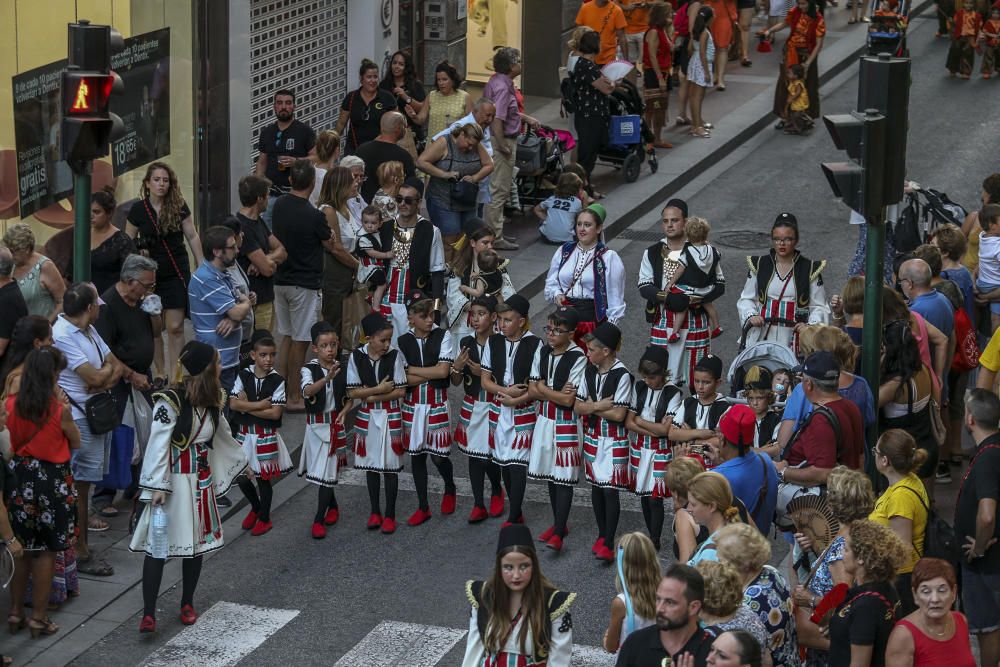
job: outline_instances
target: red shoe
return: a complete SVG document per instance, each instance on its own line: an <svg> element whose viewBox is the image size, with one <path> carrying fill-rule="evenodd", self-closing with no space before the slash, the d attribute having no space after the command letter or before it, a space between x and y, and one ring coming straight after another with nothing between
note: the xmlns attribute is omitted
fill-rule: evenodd
<svg viewBox="0 0 1000 667"><path fill-rule="evenodd" d="M339 508L329 508L324 517L324 523L327 525L332 525L338 522L339 516Z"/></svg>
<svg viewBox="0 0 1000 667"><path fill-rule="evenodd" d="M716 338L720 336L724 333L723 329L720 327L716 327L711 333L711 337L712 339Z"/></svg>
<svg viewBox="0 0 1000 667"><path fill-rule="evenodd" d="M260 536L268 532L272 529L273 525L272 521L264 522L258 520L251 531L251 536Z"/></svg>
<svg viewBox="0 0 1000 667"><path fill-rule="evenodd" d="M561 551L563 544L563 538L557 535L553 535L546 543L547 547L557 552Z"/></svg>
<svg viewBox="0 0 1000 667"><path fill-rule="evenodd" d="M313 539L324 539L327 533L326 529L323 524L319 522L312 523L311 535Z"/></svg>
<svg viewBox="0 0 1000 667"><path fill-rule="evenodd" d="M181 609L180 618L183 625L192 625L198 620L198 615L192 605L183 605Z"/></svg>
<svg viewBox="0 0 1000 667"><path fill-rule="evenodd" d="M250 530L256 526L258 515L255 511L251 510L243 521L242 524L242 530Z"/></svg>
<svg viewBox="0 0 1000 667"><path fill-rule="evenodd" d="M417 509L406 522L410 527L415 527L420 525L431 519L432 515L429 510Z"/></svg>
<svg viewBox="0 0 1000 667"><path fill-rule="evenodd" d="M555 529L554 525L549 527L542 533L538 537L539 542L548 542L555 534Z"/></svg>
<svg viewBox="0 0 1000 667"><path fill-rule="evenodd" d="M376 529L380 527L383 522L383 518L381 514L377 513L372 513L366 525L368 529Z"/></svg>
<svg viewBox="0 0 1000 667"><path fill-rule="evenodd" d="M397 527L397 524L394 518L389 517L385 517L381 524L381 532L384 534L391 534L395 532Z"/></svg>
<svg viewBox="0 0 1000 667"><path fill-rule="evenodd" d="M451 514L455 512L457 499L456 494L450 494L446 493L443 497L441 505L441 514L446 515Z"/></svg>
<svg viewBox="0 0 1000 667"><path fill-rule="evenodd" d="M468 518L468 523L478 523L483 521L487 519L489 515L486 509L481 507L474 507L470 514Z"/></svg>
<svg viewBox="0 0 1000 667"><path fill-rule="evenodd" d="M145 615L140 622L139 631L141 634L148 633L154 633L156 630L156 621L153 616Z"/></svg>
<svg viewBox="0 0 1000 667"><path fill-rule="evenodd" d="M509 521L504 521L501 525L501 529L509 527L513 525L513 523Z"/></svg>
<svg viewBox="0 0 1000 667"><path fill-rule="evenodd" d="M489 515L495 518L501 516L504 512L504 495L502 491L499 495L491 496L489 510Z"/></svg>
<svg viewBox="0 0 1000 667"><path fill-rule="evenodd" d="M602 543L602 545L596 550L595 555L597 559L610 563L614 560L612 550Z"/></svg>
<svg viewBox="0 0 1000 667"><path fill-rule="evenodd" d="M599 549L604 547L604 537L599 537L595 542L592 548L592 553L597 554Z"/></svg>

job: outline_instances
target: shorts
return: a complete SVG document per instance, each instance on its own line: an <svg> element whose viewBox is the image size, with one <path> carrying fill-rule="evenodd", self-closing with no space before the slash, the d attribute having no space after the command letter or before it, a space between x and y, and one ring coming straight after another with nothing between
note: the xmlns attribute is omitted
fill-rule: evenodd
<svg viewBox="0 0 1000 667"><path fill-rule="evenodd" d="M756 0L737 0L737 10L752 9L756 9Z"/></svg>
<svg viewBox="0 0 1000 667"><path fill-rule="evenodd" d="M987 573L974 571L963 561L961 565L962 597L963 605L967 618L970 632L974 634L986 634L1000 629L1000 573Z"/></svg>
<svg viewBox="0 0 1000 667"><path fill-rule="evenodd" d="M628 52L624 54L626 59L634 63L641 63L643 50L643 41L645 36L644 32L626 33L626 48Z"/></svg>
<svg viewBox="0 0 1000 667"><path fill-rule="evenodd" d="M947 378L948 398L948 415L953 420L959 420L963 418L965 413L965 395L969 380L970 372L957 373L954 371L949 370ZM958 451L951 454L957 455Z"/></svg>
<svg viewBox="0 0 1000 667"><path fill-rule="evenodd" d="M986 282L981 279L976 281L976 286L979 292L985 293L1000 288L1000 284L995 284ZM990 313L1000 315L1000 301L989 302Z"/></svg>
<svg viewBox="0 0 1000 667"><path fill-rule="evenodd" d="M109 468L109 462L111 438L111 432L101 435L93 435L86 419L81 418L73 420L80 432L80 447L71 451L71 470L75 481L84 482L100 483Z"/></svg>
<svg viewBox="0 0 1000 667"><path fill-rule="evenodd" d="M656 73L651 67L643 71L644 90L647 95L653 90L659 88L659 83L656 77ZM669 70L664 72L666 83L666 91L672 90L672 84Z"/></svg>
<svg viewBox="0 0 1000 667"><path fill-rule="evenodd" d="M443 237L459 237L464 232L467 225L477 217L475 208L465 211L457 211L447 208L433 198L428 198L426 202L428 215L433 225L439 229Z"/></svg>
<svg viewBox="0 0 1000 667"><path fill-rule="evenodd" d="M311 326L321 319L322 291L318 289L308 289L296 286L283 286L275 286L274 313L275 333L280 336L289 336L295 342L311 342Z"/></svg>
<svg viewBox="0 0 1000 667"><path fill-rule="evenodd" d="M687 69L690 57L688 46L690 40L689 36L685 35L678 38L674 49L673 58L673 67L679 70L682 74L686 76Z"/></svg>
<svg viewBox="0 0 1000 667"><path fill-rule="evenodd" d="M271 331L274 324L273 320L274 316L274 306L273 301L266 303L258 303L253 309L255 325L257 329L261 329Z"/></svg>

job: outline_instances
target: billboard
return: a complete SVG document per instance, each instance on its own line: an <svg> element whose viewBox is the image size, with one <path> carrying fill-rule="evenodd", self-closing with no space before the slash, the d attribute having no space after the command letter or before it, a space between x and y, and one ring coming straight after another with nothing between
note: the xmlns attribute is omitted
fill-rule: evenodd
<svg viewBox="0 0 1000 667"><path fill-rule="evenodd" d="M521 50L522 33L521 29L522 9L521 0L467 0L467 80L485 83L493 73L491 62L494 50L498 46L510 46Z"/></svg>

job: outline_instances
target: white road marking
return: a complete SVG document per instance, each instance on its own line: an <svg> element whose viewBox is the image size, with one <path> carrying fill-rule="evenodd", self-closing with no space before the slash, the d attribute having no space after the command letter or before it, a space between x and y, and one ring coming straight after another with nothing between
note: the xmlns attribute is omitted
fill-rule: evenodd
<svg viewBox="0 0 1000 667"><path fill-rule="evenodd" d="M399 665L436 665L444 655L450 651L466 633L466 631L443 627L391 621L382 621L346 654L335 663L333 667L387 667Z"/></svg>
<svg viewBox="0 0 1000 667"><path fill-rule="evenodd" d="M218 602L202 615L195 625L185 628L147 658L143 665L149 667L231 667L258 648L267 639L299 614L298 610L277 609L223 602Z"/></svg>

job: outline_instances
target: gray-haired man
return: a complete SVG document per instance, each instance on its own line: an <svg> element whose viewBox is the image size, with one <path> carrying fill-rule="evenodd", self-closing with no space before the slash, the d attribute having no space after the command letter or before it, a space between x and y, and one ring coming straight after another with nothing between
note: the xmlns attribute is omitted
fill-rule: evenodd
<svg viewBox="0 0 1000 667"><path fill-rule="evenodd" d="M13 256L6 247L0 245L0 312L4 315L0 319L0 362L2 360L10 341L15 323L20 318L28 315L27 307L21 291L16 282L12 277L14 266Z"/></svg>

